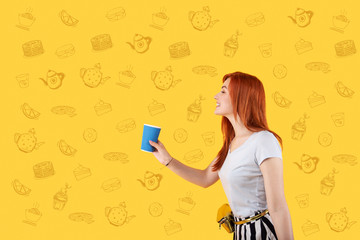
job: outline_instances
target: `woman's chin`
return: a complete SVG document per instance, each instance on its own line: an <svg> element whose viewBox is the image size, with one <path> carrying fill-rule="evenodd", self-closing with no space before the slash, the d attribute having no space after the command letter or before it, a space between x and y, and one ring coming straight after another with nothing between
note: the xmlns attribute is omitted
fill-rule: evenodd
<svg viewBox="0 0 360 240"><path fill-rule="evenodd" d="M214 112L215 115L219 115L222 116L222 114L216 110Z"/></svg>

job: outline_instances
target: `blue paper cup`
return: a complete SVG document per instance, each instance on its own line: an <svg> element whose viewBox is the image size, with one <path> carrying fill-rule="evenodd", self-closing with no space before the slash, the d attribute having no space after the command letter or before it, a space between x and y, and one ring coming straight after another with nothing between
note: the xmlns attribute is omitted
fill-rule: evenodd
<svg viewBox="0 0 360 240"><path fill-rule="evenodd" d="M141 150L147 152L154 152L156 149L152 146L150 145L149 140L156 142L158 141L158 137L160 133L161 128L156 126L145 124L144 124L142 140L141 146Z"/></svg>

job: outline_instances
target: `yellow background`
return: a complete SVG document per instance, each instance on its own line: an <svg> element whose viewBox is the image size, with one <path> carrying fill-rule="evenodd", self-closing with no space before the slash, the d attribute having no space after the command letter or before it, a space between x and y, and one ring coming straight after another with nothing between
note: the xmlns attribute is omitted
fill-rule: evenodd
<svg viewBox="0 0 360 240"><path fill-rule="evenodd" d="M360 164L337 163L332 160L333 155L342 154L359 155L359 58L359 53L341 57L336 55L334 44L344 40L354 40L356 48L360 49L359 34L359 8L354 1L345 0L341 1L187 1L63 1L9 1L2 6L1 29L2 64L3 68L1 92L2 111L1 138L2 159L1 174L2 196L1 239L160 239L233 239L231 235L220 229L215 221L217 208L226 200L220 181L206 190L185 181L161 165L152 154L140 151L143 123L162 126L160 138L171 155L182 162L187 152L200 148L204 155L203 160L189 165L195 168L205 168L214 159L222 144L220 125L221 116L214 115L215 105L214 95L220 90L222 76L228 72L241 71L255 75L263 82L266 93L268 126L282 137L284 146L283 154L285 193L291 215L295 239L356 239L355 233L360 233L358 172ZM85 86L80 76L80 68L91 68L99 62L103 76L110 76L109 80L95 88ZM35 129L37 141L46 143L29 153L20 152L14 140L15 133L26 133L31 128ZM151 78L151 71L164 71L167 66L171 66L174 79L182 79L175 87L162 91L156 88ZM205 6L209 6L211 18L220 20L204 31L195 30L188 18L190 11L202 11ZM128 216L137 216L121 226L112 226L105 215L105 207L117 207L121 202L125 202ZM326 219L326 214L339 212L346 207L349 222L356 221L350 228L340 232L332 231ZM52 161L56 175L43 179L35 179L32 167L42 161ZM135 33L151 37L152 41L148 51L142 54L136 52L125 42L132 42ZM147 190L136 179L143 179L147 170L163 176L160 187L154 191ZM48 70L65 73L61 88L51 90L38 78L45 78ZM297 8L314 11L314 15L308 27L300 28L288 16L294 16ZM320 158L315 172L308 174L304 173L293 162L301 163L302 153ZM32 40L41 40L45 53L31 58L24 56L21 45ZM191 55L178 59L171 59L168 49L169 45L183 41L188 42ZM90 39L98 34L110 34L113 47L102 51L93 51ZM67 191L68 201L62 211L53 209L53 196L67 183L72 187ZM320 193L320 183L335 168L340 172L335 175L336 186L328 197ZM237 52L233 58L223 56L224 44L236 31L240 33ZM187 121L187 109L201 95L206 99L201 102L202 112L197 122ZM292 126L305 114L311 117L306 120L306 131L301 141L292 139ZM35 226L23 223L26 209L32 209L36 203L42 215ZM162 9L170 19L162 31L151 27L153 15ZM351 21L342 34L332 30L332 17L343 14ZM136 78L129 89L117 85L120 72L128 70L130 66ZM36 19L28 31L18 28L18 15L29 10ZM190 194L196 205L187 215L179 212L178 200ZM75 55L60 60L55 53L57 48L69 42L75 46ZM121 189L105 193L100 185L106 180L117 176L121 182ZM106 19L106 12L115 7L123 7L127 15L114 23ZM94 215L94 223L70 221L68 215L75 212L86 212ZM51 113L51 107L65 105L75 107L77 115L73 117ZM122 152L128 155L129 163L106 161L102 156L108 152ZM199 75L192 72L192 68L201 65L209 65L217 68L217 76ZM121 134L116 128L117 123L129 118L135 119L136 129ZM37 120L26 118L19 107L25 102L42 114ZM56 144L61 138L78 150L73 157L65 156ZM94 106L100 99L112 105L112 111L101 116L95 115ZM11 183L15 178L32 190L29 196L21 196L14 191ZM245 21L248 16L260 12L265 16L265 23L250 28ZM330 65L330 72L310 71L304 65L310 62L324 62ZM79 181L74 177L73 170L80 165L91 169L92 176ZM65 26L58 14L63 9L80 21L74 26ZM312 42L313 50L298 55L294 45L301 39ZM292 102L290 108L280 108L274 101L272 94L277 91ZM339 81L356 93L350 98L341 97L334 86ZM147 108L154 100L165 105L166 112L151 116ZM312 108L307 101L314 91L325 97L326 103ZM82 135L85 128L94 128L99 136L93 144L85 142ZM187 141L181 144L174 141L173 134L177 128L184 128L188 133ZM180 224L182 231L167 236L164 226L171 220ZM160 217L150 216L148 209L152 202L159 202L164 207ZM287 76L279 80L273 74L273 67L281 63L287 67ZM319 231L305 237L302 227L308 221L317 224ZM326 147L319 144L318 137L323 131L332 134L332 144ZM264 43L272 43L272 57L263 58L258 46ZM330 115L343 111L345 118L344 126L336 127ZM29 74L29 88L20 88L16 76L25 73ZM302 194L309 194L309 207L301 209L295 197ZM215 132L215 144L207 147L202 138L202 133Z"/></svg>

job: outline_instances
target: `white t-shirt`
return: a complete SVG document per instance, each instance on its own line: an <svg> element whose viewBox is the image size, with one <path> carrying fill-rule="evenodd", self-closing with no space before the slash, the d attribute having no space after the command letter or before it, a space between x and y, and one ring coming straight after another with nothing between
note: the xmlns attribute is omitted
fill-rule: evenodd
<svg viewBox="0 0 360 240"><path fill-rule="evenodd" d="M270 132L264 129L263 131L255 132L241 145L230 153L230 146L229 148L227 156L221 168L218 173L230 206L235 216L240 217L246 217L253 214L258 210L263 210L267 209L267 204L263 177L259 166L266 158L273 157L278 157L282 159L282 154L280 144L274 135Z"/></svg>

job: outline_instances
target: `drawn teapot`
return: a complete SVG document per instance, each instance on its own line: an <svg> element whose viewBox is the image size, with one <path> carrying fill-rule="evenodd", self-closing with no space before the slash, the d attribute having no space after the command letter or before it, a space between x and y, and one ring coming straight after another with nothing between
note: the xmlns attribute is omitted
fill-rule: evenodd
<svg viewBox="0 0 360 240"><path fill-rule="evenodd" d="M167 90L171 87L175 87L176 84L181 81L180 79L174 80L174 78L172 74L172 71L171 66L169 66L164 70L166 71L152 71L151 76L151 78L157 88L161 90Z"/></svg>
<svg viewBox="0 0 360 240"><path fill-rule="evenodd" d="M62 84L62 80L64 79L65 75L64 73L58 73L52 70L48 70L46 78L46 80L42 78L40 78L44 83L46 85L50 87L48 88L55 89L59 88Z"/></svg>
<svg viewBox="0 0 360 240"><path fill-rule="evenodd" d="M162 180L162 175L158 174L155 174L147 170L144 176L144 181L137 179L140 183L149 190L152 191L158 188L160 184L161 178Z"/></svg>
<svg viewBox="0 0 360 240"><path fill-rule="evenodd" d="M305 10L301 8L297 8L296 12L295 13L295 18L291 17L293 16L288 16L289 18L293 20L293 22L299 26L300 27L305 27L310 24L311 19L313 15L313 12L309 10L310 11L305 11Z"/></svg>
<svg viewBox="0 0 360 240"><path fill-rule="evenodd" d="M143 53L147 51L152 40L150 37L145 37L139 34L137 34L134 36L133 43L127 42L135 51L139 53Z"/></svg>
<svg viewBox="0 0 360 240"><path fill-rule="evenodd" d="M347 212L346 208L345 207L341 209L340 212L333 213L327 212L326 217L326 219L330 227L333 231L340 232L344 231L345 229L349 229L352 225L356 223L356 221L353 221L349 222L349 218L346 216Z"/></svg>
<svg viewBox="0 0 360 240"><path fill-rule="evenodd" d="M304 173L310 173L314 172L319 161L319 158L315 157L312 157L306 154L303 154L301 158L301 164L294 162L299 168L299 169L304 171Z"/></svg>

